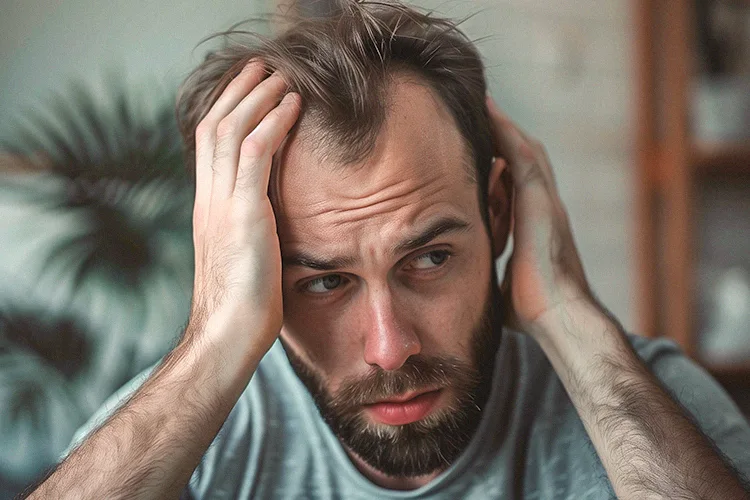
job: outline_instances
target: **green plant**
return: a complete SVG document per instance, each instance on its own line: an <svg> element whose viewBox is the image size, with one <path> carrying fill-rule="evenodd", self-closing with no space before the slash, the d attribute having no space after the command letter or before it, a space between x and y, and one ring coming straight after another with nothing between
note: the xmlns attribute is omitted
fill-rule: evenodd
<svg viewBox="0 0 750 500"><path fill-rule="evenodd" d="M15 137L0 143L4 163L17 161L21 168L0 171L0 204L24 209L6 211L0 230L4 259L0 260L0 383L0 431L3 437L0 453L0 493L21 487L56 460L70 441L73 430L121 384L163 354L186 319L192 278L191 220L193 189L183 163L181 143L173 110L173 95L156 92L138 93L111 79L101 95L80 82L54 97L47 106L30 109L18 122ZM28 285L32 306L17 298L21 282Z"/></svg>
<svg viewBox="0 0 750 500"><path fill-rule="evenodd" d="M184 233L190 229L191 188L182 157L181 144L171 98L148 104L134 97L113 79L104 101L81 83L72 84L68 95L56 95L48 110L31 109L19 124L16 138L0 145L0 149L27 160L30 167L38 173L52 176L63 184L56 196L50 196L49 191L36 191L36 186L17 182L13 188L51 210L76 212L81 218L80 232L73 232L49 250L48 265L74 270L73 286L78 287L90 274L103 273L110 279L126 287L136 286L157 262L156 236L171 232ZM17 180L13 175L3 181L11 183Z"/></svg>

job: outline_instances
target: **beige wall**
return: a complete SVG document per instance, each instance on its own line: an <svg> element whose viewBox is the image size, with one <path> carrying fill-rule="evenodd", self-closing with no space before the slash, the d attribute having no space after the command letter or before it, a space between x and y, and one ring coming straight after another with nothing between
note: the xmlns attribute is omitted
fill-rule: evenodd
<svg viewBox="0 0 750 500"><path fill-rule="evenodd" d="M633 251L633 192L632 129L633 67L631 60L633 33L630 8L632 2L625 0L480 0L476 2L422 1L421 4L454 17L480 11L466 22L464 28L472 39L490 37L478 43L486 62L491 89L499 104L530 133L546 145L554 167L563 200L567 207L587 274L597 295L631 331L636 326L633 295L634 256Z"/></svg>
<svg viewBox="0 0 750 500"><path fill-rule="evenodd" d="M567 204L588 276L600 298L630 329L634 328L632 230L631 94L632 66L629 60L632 32L628 0L490 0L450 2L420 1L449 15L462 16L486 8L464 25L472 38L491 36L479 45L486 59L493 94L510 115L546 144L556 171L563 200ZM244 2L208 2L165 0L122 0L104 3L91 0L12 0L4 4L0 23L0 137L6 131L8 115L75 76L98 77L104 67L125 67L128 81L177 83L200 58L201 51L190 53L201 37L229 26L233 22L267 10L267 0Z"/></svg>
<svg viewBox="0 0 750 500"><path fill-rule="evenodd" d="M107 68L123 69L125 81L151 86L162 84L172 86L182 80L187 73L202 58L203 50L192 51L202 37L229 28L233 23L268 11L271 0L227 1L170 0L114 0L106 2L94 0L3 0L0 18L0 90L0 137L7 136L8 119L28 104L48 97L50 91L74 78L87 78L97 84Z"/></svg>

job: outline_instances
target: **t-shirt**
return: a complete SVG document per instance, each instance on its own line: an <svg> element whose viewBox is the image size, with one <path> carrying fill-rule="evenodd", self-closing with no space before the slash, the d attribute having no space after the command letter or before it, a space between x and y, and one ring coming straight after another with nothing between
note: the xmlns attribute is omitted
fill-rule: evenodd
<svg viewBox="0 0 750 500"><path fill-rule="evenodd" d="M414 499L418 498L473 499L606 499L615 497L604 469L578 415L560 381L538 344L527 335L506 330L496 356L492 391L476 433L461 456L446 470L425 486L409 491L392 491L373 484L354 467L344 449L320 415L308 391L295 374L278 340L270 349L190 479L188 490L192 497L212 499L277 498ZM684 407L689 410L701 428L746 478L750 472L750 425L722 388L697 365L685 357L673 342L663 339L649 339L628 335L637 353ZM149 373L145 371L116 393L76 435L74 444L107 417L127 395L140 385Z"/></svg>

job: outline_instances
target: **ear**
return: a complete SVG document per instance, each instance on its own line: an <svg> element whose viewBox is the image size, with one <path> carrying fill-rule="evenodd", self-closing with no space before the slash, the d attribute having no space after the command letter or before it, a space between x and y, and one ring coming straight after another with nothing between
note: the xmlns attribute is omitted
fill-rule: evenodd
<svg viewBox="0 0 750 500"><path fill-rule="evenodd" d="M495 158L490 172L488 182L488 213L494 253L492 258L496 259L502 254L506 247L512 226L513 187L509 169L506 161L501 158Z"/></svg>

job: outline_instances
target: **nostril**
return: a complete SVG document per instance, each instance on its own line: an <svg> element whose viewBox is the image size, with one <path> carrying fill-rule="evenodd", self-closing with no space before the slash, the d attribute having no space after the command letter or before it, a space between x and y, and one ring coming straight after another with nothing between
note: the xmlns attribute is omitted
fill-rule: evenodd
<svg viewBox="0 0 750 500"><path fill-rule="evenodd" d="M406 361L410 357L420 353L422 347L414 335L404 335L404 332L381 332L372 336L365 345L365 361L371 365L377 365L382 369L387 371L399 369Z"/></svg>
<svg viewBox="0 0 750 500"><path fill-rule="evenodd" d="M389 289L385 287L375 289L370 287L367 297L369 313L369 324L365 334L365 361L372 366L376 365L385 370L395 370L401 367L410 356L417 354L421 351L421 346L418 338L408 322L404 322L399 316L399 310Z"/></svg>

